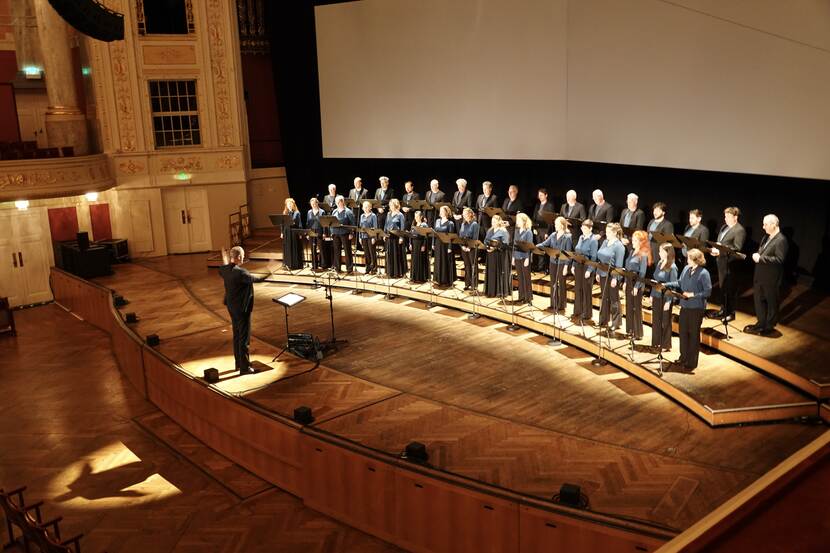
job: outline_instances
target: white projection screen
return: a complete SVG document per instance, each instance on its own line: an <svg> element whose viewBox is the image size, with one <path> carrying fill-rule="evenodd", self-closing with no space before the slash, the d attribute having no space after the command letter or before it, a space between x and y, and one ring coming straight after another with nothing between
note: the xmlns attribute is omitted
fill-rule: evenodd
<svg viewBox="0 0 830 553"><path fill-rule="evenodd" d="M316 7L316 21L324 157L350 158L563 159L830 179L830 0L675 0L363 0Z"/></svg>

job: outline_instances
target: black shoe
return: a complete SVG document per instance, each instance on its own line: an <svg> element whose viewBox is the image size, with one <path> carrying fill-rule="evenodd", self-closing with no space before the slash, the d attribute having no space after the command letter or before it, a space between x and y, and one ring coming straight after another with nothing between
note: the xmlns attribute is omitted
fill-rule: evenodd
<svg viewBox="0 0 830 553"><path fill-rule="evenodd" d="M752 324L754 325L748 325L743 328L743 332L753 334L758 334L762 331L762 327L761 326L757 324Z"/></svg>
<svg viewBox="0 0 830 553"><path fill-rule="evenodd" d="M255 373L255 371L251 368L250 367L246 369L240 369L239 371L240 375L256 374Z"/></svg>
<svg viewBox="0 0 830 553"><path fill-rule="evenodd" d="M765 328L758 331L759 334L764 337L770 337L776 335L775 329L771 328Z"/></svg>
<svg viewBox="0 0 830 553"><path fill-rule="evenodd" d="M710 315L710 318L721 318L727 315L727 312L722 308Z"/></svg>
<svg viewBox="0 0 830 553"><path fill-rule="evenodd" d="M735 320L736 316L735 317L735 313L730 313L721 318L721 322L723 323L727 323Z"/></svg>

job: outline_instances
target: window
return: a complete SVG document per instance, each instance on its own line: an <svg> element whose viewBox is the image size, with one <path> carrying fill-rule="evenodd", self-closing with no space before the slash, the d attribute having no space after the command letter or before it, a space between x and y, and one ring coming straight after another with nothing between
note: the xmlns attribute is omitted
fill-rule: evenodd
<svg viewBox="0 0 830 553"><path fill-rule="evenodd" d="M187 34L195 32L192 0L137 0L137 20L139 35L160 34Z"/></svg>
<svg viewBox="0 0 830 553"><path fill-rule="evenodd" d="M201 144L200 131L195 80L153 80L149 82L154 138L156 148L176 147L197 145Z"/></svg>

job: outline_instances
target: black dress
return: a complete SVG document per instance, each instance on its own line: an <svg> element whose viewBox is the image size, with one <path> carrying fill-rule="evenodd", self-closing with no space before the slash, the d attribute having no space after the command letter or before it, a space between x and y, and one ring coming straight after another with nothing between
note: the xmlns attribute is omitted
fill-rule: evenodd
<svg viewBox="0 0 830 553"><path fill-rule="evenodd" d="M283 225L283 263L291 270L303 269L303 249L300 240L299 233L292 231L292 228L302 228L301 220L299 210L288 213L291 219Z"/></svg>
<svg viewBox="0 0 830 553"><path fill-rule="evenodd" d="M444 286L451 286L456 278L456 270L452 245L443 243L436 237L434 241L435 259L435 273L434 277L437 284ZM439 218L436 222L434 227L435 231L443 233L451 233L455 232L455 226L454 221L450 220L445 221Z"/></svg>
<svg viewBox="0 0 830 553"><path fill-rule="evenodd" d="M413 233L410 241L412 249L411 268L410 278L413 282L418 283L428 282L430 276L430 267L429 262L430 256L428 244L429 239L420 235L415 232L416 224L412 228ZM429 225L424 221L419 226L423 228L429 228Z"/></svg>
<svg viewBox="0 0 830 553"><path fill-rule="evenodd" d="M391 212L387 215L385 223L384 231L390 234L386 240L386 271L388 276L394 278L402 278L407 272L408 268L405 247L400 238L390 233L391 230L397 230L402 231L405 224L405 216L400 212Z"/></svg>
<svg viewBox="0 0 830 553"><path fill-rule="evenodd" d="M488 251L486 258L485 289L485 295L488 297L503 297L511 295L511 267L510 250L496 248L492 251ZM501 229L495 232L491 228L485 236L485 244L489 245L491 240L500 241L503 245L507 245L509 241L509 235L506 229Z"/></svg>

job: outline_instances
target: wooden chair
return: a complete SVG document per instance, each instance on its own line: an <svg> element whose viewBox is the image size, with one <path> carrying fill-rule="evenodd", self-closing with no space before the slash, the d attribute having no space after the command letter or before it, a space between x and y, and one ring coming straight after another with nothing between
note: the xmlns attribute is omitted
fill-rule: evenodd
<svg viewBox="0 0 830 553"><path fill-rule="evenodd" d="M43 502L38 502L26 507L23 493L26 489L25 486L6 493L0 488L0 506L4 513L9 541L4 548L7 548L19 543L14 531L14 526L20 530L23 545L25 550L29 552L29 545L26 531L32 519L28 514L31 511L35 511L35 520L39 523L41 515L40 508ZM17 495L17 503L12 499Z"/></svg>
<svg viewBox="0 0 830 553"><path fill-rule="evenodd" d="M250 218L250 214L248 204L243 204L239 209L241 229L241 240L243 241L251 236Z"/></svg>
<svg viewBox="0 0 830 553"><path fill-rule="evenodd" d="M241 226L241 220L239 212L236 212L229 215L229 229L231 246L238 246L242 245Z"/></svg>
<svg viewBox="0 0 830 553"><path fill-rule="evenodd" d="M65 146L60 148L62 156L65 157L74 157L74 147L72 146Z"/></svg>

